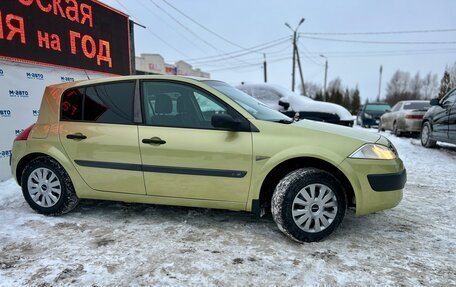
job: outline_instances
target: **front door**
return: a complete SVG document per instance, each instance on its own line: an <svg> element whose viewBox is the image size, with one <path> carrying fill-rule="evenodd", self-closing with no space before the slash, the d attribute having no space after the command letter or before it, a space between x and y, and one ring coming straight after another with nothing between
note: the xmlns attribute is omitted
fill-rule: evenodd
<svg viewBox="0 0 456 287"><path fill-rule="evenodd" d="M450 141L456 144L456 103L454 103L450 111L449 120L449 137Z"/></svg>
<svg viewBox="0 0 456 287"><path fill-rule="evenodd" d="M77 88L66 92L62 97L61 110L61 117L59 129L60 139L64 149L84 181L94 190L137 194L145 194L145 191L138 140L138 126L133 123L133 98L135 87L135 82L117 82L107 84Z"/></svg>
<svg viewBox="0 0 456 287"><path fill-rule="evenodd" d="M139 127L139 139L147 194L157 196L237 202L243 202L247 200L250 182L252 165L252 139L251 132L237 132L215 129L211 124L211 116L217 113L227 113L231 115L236 112L212 95L197 87L179 83L169 83L157 81L144 81L142 86L144 125Z"/></svg>
<svg viewBox="0 0 456 287"><path fill-rule="evenodd" d="M448 140L450 111L452 107L456 100L456 90L454 90L451 92L440 101L440 106L437 106L437 109L433 119L433 135L438 139Z"/></svg>

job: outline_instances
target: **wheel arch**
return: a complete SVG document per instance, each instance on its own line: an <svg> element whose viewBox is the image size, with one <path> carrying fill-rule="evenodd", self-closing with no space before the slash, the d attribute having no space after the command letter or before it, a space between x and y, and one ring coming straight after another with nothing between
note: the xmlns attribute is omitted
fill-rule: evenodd
<svg viewBox="0 0 456 287"><path fill-rule="evenodd" d="M349 180L340 169L325 160L313 157L306 157L297 157L289 159L278 164L273 168L269 172L263 181L261 185L258 202L256 210L260 215L270 211L270 204L273 192L274 192L275 188L279 182L284 176L292 171L300 168L311 167L320 169L328 172L335 176L335 177L340 183L347 198L348 206L354 206L356 201L354 190Z"/></svg>

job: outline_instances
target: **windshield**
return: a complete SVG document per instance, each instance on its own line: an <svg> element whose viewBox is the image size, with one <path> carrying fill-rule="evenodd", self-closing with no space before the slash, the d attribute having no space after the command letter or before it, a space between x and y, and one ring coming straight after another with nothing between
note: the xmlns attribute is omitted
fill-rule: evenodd
<svg viewBox="0 0 456 287"><path fill-rule="evenodd" d="M385 104L370 104L366 105L366 111L386 111L391 109L391 107L389 105Z"/></svg>
<svg viewBox="0 0 456 287"><path fill-rule="evenodd" d="M420 109L426 109L426 110L430 108L430 103L428 102L407 102L409 103L404 103L404 105L403 109L407 110Z"/></svg>
<svg viewBox="0 0 456 287"><path fill-rule="evenodd" d="M233 100L240 105L250 114L255 118L259 120L272 121L292 121L290 118L277 111L273 110L264 104L245 93L223 82L217 81L203 81L207 84L213 88L219 91Z"/></svg>

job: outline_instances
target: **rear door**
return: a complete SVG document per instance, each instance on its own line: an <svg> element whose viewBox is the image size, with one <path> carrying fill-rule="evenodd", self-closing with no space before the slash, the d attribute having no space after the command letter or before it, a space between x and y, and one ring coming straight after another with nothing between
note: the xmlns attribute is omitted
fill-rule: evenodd
<svg viewBox="0 0 456 287"><path fill-rule="evenodd" d="M60 139L65 150L78 172L87 184L94 190L138 194L145 194L145 191L138 140L138 127L133 122L133 105L135 86L134 80L126 82L117 82L93 86L88 86L69 90L62 96L61 109L61 118L59 127Z"/></svg>
<svg viewBox="0 0 456 287"><path fill-rule="evenodd" d="M393 124L396 119L397 119L398 115L401 111L403 104L404 103L400 102L393 106L393 107L391 110L391 112L387 112L381 116L382 120L382 127L386 129L391 130L393 129Z"/></svg>
<svg viewBox="0 0 456 287"><path fill-rule="evenodd" d="M147 194L157 196L233 202L246 202L249 189L252 166L252 136L250 131L236 132L215 129L211 124L211 119L214 114L226 113L237 117L229 107L214 96L198 87L178 82L152 81L144 81L142 89L144 125L139 127L140 150L143 162L144 175Z"/></svg>

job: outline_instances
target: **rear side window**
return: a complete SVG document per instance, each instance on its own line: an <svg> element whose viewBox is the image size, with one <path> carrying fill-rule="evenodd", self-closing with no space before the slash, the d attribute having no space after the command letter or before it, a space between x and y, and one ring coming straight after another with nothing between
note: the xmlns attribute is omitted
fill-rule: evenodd
<svg viewBox="0 0 456 287"><path fill-rule="evenodd" d="M134 82L124 82L120 83L112 83L101 85L83 87L68 91L62 96L61 109L61 121L77 121L120 124L129 124L133 122L133 102L135 86Z"/></svg>

